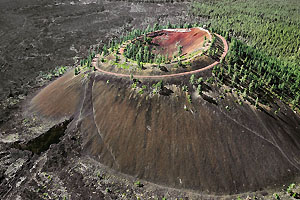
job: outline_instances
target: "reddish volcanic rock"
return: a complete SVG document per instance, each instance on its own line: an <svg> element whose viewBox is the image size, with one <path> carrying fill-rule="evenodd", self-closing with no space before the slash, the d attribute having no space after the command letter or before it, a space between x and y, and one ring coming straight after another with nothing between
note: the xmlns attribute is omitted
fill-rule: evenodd
<svg viewBox="0 0 300 200"><path fill-rule="evenodd" d="M156 52L157 53L161 54L166 55L168 54L171 59L172 55L177 54L178 50L178 45L182 45L182 54L189 54L193 52L198 50L203 49L203 45L206 36L207 40L211 40L211 36L209 32L203 29L199 28L192 28L190 29L165 29L151 34L148 36L154 36L152 40L153 43L158 45Z"/></svg>

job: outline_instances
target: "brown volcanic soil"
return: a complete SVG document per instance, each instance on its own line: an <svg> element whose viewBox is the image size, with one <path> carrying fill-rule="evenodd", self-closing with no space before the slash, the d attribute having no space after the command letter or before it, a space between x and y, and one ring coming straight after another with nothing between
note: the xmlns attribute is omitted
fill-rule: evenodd
<svg viewBox="0 0 300 200"><path fill-rule="evenodd" d="M74 76L74 72L69 72L64 76L55 81L39 93L40 95L35 96L32 100L32 104L36 106L31 108L38 112L42 112L42 116L43 115L53 116L53 118L59 118L63 117L70 118L75 112L80 103L81 91L84 86L84 83L80 81L82 81L82 77L78 76ZM55 101L57 109L52 109L53 104ZM39 102L43 102L42 104Z"/></svg>
<svg viewBox="0 0 300 200"><path fill-rule="evenodd" d="M207 43L210 39L211 41L211 36L207 31L199 29L200 28L193 28L189 29L179 29L175 30L169 29L171 30L165 29L154 33L158 35L159 36L154 37L152 41L154 44L158 45L156 51L154 52L162 55L166 55L168 54L170 59L175 54L177 55L178 50L177 46L180 45L183 47L182 50L182 55L193 53L195 51L203 49L203 45L205 37L207 38ZM149 36L151 37L151 33Z"/></svg>
<svg viewBox="0 0 300 200"><path fill-rule="evenodd" d="M42 98L61 99L56 105L61 109L53 109L54 102L47 103L49 107L43 113L45 102L34 106L46 117L40 121L41 115L28 116L23 113L22 106L25 100L32 100L31 96L25 97L35 91L50 80L38 75L42 72L48 72L58 65L72 65L78 58L85 56L90 46L113 36L117 36L131 27L144 28L149 24L169 21L174 24L194 23L205 19L187 16L186 4L161 4L122 2L112 2L93 0L62 0L50 1L24 0L20 1L12 0L1 0L0 5L0 129L0 199L84 199L152 199L176 199L236 199L238 196L208 196L185 190L176 190L160 186L141 180L143 187L138 187L133 183L140 179L111 170L94 159L102 159L101 157L93 158L89 155L103 155L106 165L116 167L110 152L106 153L109 145L102 145L102 140L94 121L92 94L96 91L92 90L95 78L88 79L81 77L82 82L80 86L77 78L63 77L71 81L65 94L61 91L57 91L58 96L54 97L56 88L51 89L53 95ZM292 133L299 132L299 119L285 106L280 104L281 110L277 116L270 113L255 111L259 116L251 115L252 109L247 104L243 107L235 105L229 96L225 100L220 102L218 107L200 98L195 106L201 103L204 107L211 108L207 116L214 115L213 111L219 111L224 123L237 121L236 126L248 125L253 130L260 134L266 134L266 130L270 130L279 147L286 143L279 143L289 137L294 137ZM234 169L252 168L256 173L263 174L267 169L262 170L252 167L269 154L261 153L258 158L251 157L248 163L242 162L244 155L232 156L235 164ZM113 90L106 98L114 97L115 102L126 101L121 94L131 95L131 92L120 89L124 87L122 80L116 80L117 84L107 84ZM293 168L287 167L280 176L276 176L282 167L275 161L271 162L269 170L275 172L270 180L279 179L286 173L294 174ZM261 190L255 194L260 199L273 199L272 194L287 188L283 186L275 190ZM287 158L294 156L294 160L299 159L299 154L294 155L292 148L298 145L299 137L285 147L291 151L287 153ZM274 151L272 155L282 162L284 166L288 166L288 162L275 146L270 144ZM237 145L233 152L242 149L250 154L256 147L263 149L258 144L250 143L247 149ZM145 98L137 96L127 104L140 107L128 109L144 109L145 105L139 106L138 102ZM157 103L176 102L176 95L171 102L167 96L155 97ZM76 96L75 103L68 104L69 92ZM47 150L37 148L38 153L33 153L32 148L36 144L43 146ZM257 117L263 117L264 124L251 123ZM69 125L67 120L62 124L58 124L57 120L62 121L67 118L74 119ZM238 141L245 141L243 131L239 135ZM253 141L254 135L252 131L244 133L251 135L249 143ZM291 199L288 195L281 193L281 199ZM228 104L233 110L229 112L223 108ZM111 153L117 152L115 145L111 145ZM216 146L220 146L221 141L214 138ZM291 183L282 179L274 182ZM107 81L100 74L96 76L102 80ZM253 193L239 195L245 198ZM220 134L220 138L227 137L226 133ZM268 184L275 188L280 185L274 186L271 180ZM150 104L156 110L159 105ZM50 135L55 141L48 142ZM96 86L100 88L103 83L99 82ZM68 86L59 80L60 85ZM262 165L269 167L263 160ZM55 113L55 117L46 116ZM251 119L245 119L243 113ZM189 160L183 162L186 167ZM172 115L167 117L173 121ZM282 147L284 153L288 150ZM243 181L248 182L248 176ZM116 83L111 78L111 83ZM217 126L216 122L210 122ZM76 128L77 124L80 130ZM237 176L233 174L228 176Z"/></svg>
<svg viewBox="0 0 300 200"><path fill-rule="evenodd" d="M299 130L300 118L289 109L282 105L283 112L277 116L264 110L260 111L247 104L243 106L234 103L235 97L228 95L225 100L218 100L216 105L206 100L205 95L201 97L194 94L192 104L188 103L185 94L176 90L171 96L157 96L150 97L146 94L140 95L124 86L130 84L125 80L95 72L91 76L78 94L84 102L76 108L74 122L81 131L84 150L88 155L92 155L103 164L120 172L153 182L171 187L191 189L207 194L230 194L256 190L291 178L299 173L300 165L299 161L300 139ZM48 103L49 108L56 112L67 109L57 107L57 102ZM211 85L210 95L217 97L221 95ZM51 98L45 93L41 92L35 99ZM45 118L52 118L51 111L40 112ZM65 94L69 88L58 88L64 91L59 98L68 98ZM32 101L31 106L36 107L44 101ZM231 112L225 109L226 104L230 106ZM62 82L63 78L56 80ZM188 106L188 112L184 107ZM106 82L109 77L110 83Z"/></svg>

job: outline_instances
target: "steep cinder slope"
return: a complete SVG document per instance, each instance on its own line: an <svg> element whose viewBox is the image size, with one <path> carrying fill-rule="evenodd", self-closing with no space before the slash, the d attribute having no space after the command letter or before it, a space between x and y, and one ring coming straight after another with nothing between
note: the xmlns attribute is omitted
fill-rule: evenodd
<svg viewBox="0 0 300 200"><path fill-rule="evenodd" d="M77 111L84 94L85 85L85 80L83 76L74 76L74 72L70 71L63 76L53 82L43 89L31 100L29 109L42 115L43 116L47 116L59 121L63 120L63 119L72 117L76 111Z"/></svg>
<svg viewBox="0 0 300 200"><path fill-rule="evenodd" d="M124 86L125 80L110 77L110 81L107 85L107 75L97 73L84 80L83 90L76 90L74 97L79 103L81 97L82 104L77 104L75 111L71 108L69 113L74 112L74 119L84 138L83 148L85 153L92 155L102 163L118 171L156 183L172 187L193 189L199 192L214 194L229 194L254 190L287 180L292 177L299 174L300 162L300 118L282 104L282 113L277 116L253 108L246 104L242 106L235 104L233 96L226 98L223 103L217 105L209 103L201 97L194 95L192 104L188 103L185 94L166 96L156 96L150 97L145 94L140 95ZM42 111L50 109L40 106L44 101L39 102L39 99L47 99L49 95L42 92L31 102L46 117L53 117L52 112ZM65 110L73 107L68 105L62 108L53 103L48 105L54 110ZM230 105L231 111L227 111L222 104ZM184 105L188 106L188 111L184 110ZM67 93L68 87L63 88ZM61 91L61 87L56 89Z"/></svg>

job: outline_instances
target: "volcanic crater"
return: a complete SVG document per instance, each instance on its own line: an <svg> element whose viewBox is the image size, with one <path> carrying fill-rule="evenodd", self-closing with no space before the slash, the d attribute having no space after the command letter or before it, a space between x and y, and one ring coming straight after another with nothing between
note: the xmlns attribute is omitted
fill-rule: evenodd
<svg viewBox="0 0 300 200"><path fill-rule="evenodd" d="M126 41L105 53L96 52L90 63L83 62L81 66L68 72L40 91L31 101L29 107L30 112L59 123L67 119L72 119L68 131L79 130L83 139L82 148L85 153L114 170L158 184L176 188L193 190L205 194L232 194L256 190L291 178L299 172L300 165L299 160L300 137L298 127L300 119L288 106L282 105L284 112L276 116L266 110L259 110L246 103L242 106L235 103L237 96L228 94L224 99L219 98L221 93L219 87L209 82L212 68L220 63L226 55L228 48L227 43L223 37L200 28L188 29L164 29L148 33ZM147 47L154 56L145 62L126 54L130 45L139 41L141 50ZM164 62L157 60L157 54L165 58ZM202 92L196 92L200 85ZM225 109L229 104L231 111ZM192 77L198 81L191 81Z"/></svg>
<svg viewBox="0 0 300 200"><path fill-rule="evenodd" d="M93 65L100 71L104 73L112 72L116 75L125 77L130 75L134 75L138 78L155 78L172 77L184 75L188 74L184 72L196 73L211 68L217 64L220 59L224 58L227 52L228 48L227 44L224 38L217 34L211 35L207 30L200 28L191 28L189 29L165 29L152 32L128 41L124 42L119 49L108 54L102 55L97 54L93 61ZM134 54L134 59L131 59L125 54L132 49L134 45L136 45L144 51L144 53L147 48L153 58L148 58L147 61L142 63L136 59ZM217 51L216 56L208 56L207 53L208 49L216 49ZM156 62L156 58L161 60ZM140 67L144 70L139 70ZM138 54L140 52L133 52Z"/></svg>

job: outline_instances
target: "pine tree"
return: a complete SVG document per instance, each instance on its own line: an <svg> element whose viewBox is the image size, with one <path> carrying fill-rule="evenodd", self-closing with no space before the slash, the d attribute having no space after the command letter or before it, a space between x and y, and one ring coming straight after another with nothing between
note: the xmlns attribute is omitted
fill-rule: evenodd
<svg viewBox="0 0 300 200"><path fill-rule="evenodd" d="M182 50L183 46L179 45L178 44L177 50L178 48L178 55L179 57L182 53Z"/></svg>
<svg viewBox="0 0 300 200"><path fill-rule="evenodd" d="M195 82L195 75L193 73L190 78L190 84L192 84L192 86Z"/></svg>
<svg viewBox="0 0 300 200"><path fill-rule="evenodd" d="M255 103L255 107L257 108L258 104L258 100L259 100L257 96Z"/></svg>
<svg viewBox="0 0 300 200"><path fill-rule="evenodd" d="M202 93L202 85L200 83L197 87L197 91L200 96Z"/></svg>
<svg viewBox="0 0 300 200"><path fill-rule="evenodd" d="M178 61L178 66L182 66L182 63L180 59Z"/></svg>
<svg viewBox="0 0 300 200"><path fill-rule="evenodd" d="M171 21L168 21L167 26L168 29L172 28L172 26L170 22Z"/></svg>

